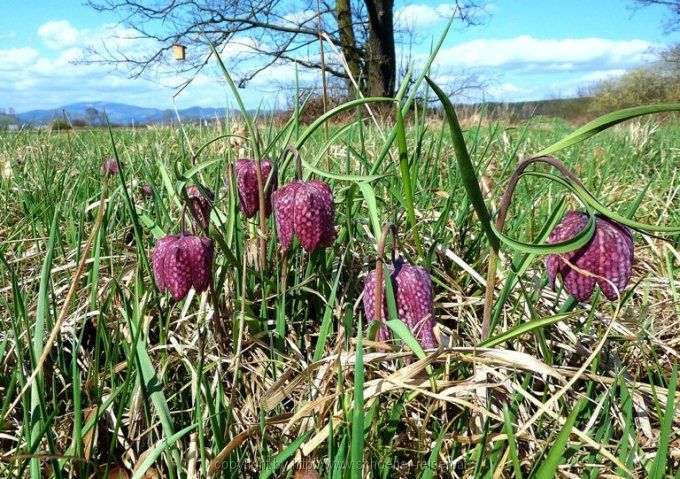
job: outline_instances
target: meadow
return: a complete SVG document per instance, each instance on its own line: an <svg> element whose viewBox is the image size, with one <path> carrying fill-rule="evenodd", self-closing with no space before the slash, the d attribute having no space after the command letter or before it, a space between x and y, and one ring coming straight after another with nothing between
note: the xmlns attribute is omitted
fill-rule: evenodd
<svg viewBox="0 0 680 479"><path fill-rule="evenodd" d="M585 209L570 184L545 165L531 165L517 186L503 232L519 245L501 242L489 337L481 329L490 251L489 242L470 190L469 171L460 168L460 145L441 110L419 109L405 121L374 121L364 106L354 105L352 119L328 127L298 124L296 113L283 125L263 115L257 121L259 133L239 142L230 123L118 129L0 132L0 415L0 477L178 478L183 477L476 477L675 477L680 471L680 448L677 374L680 316L680 248L677 234L634 231L635 259L631 283L618 301L610 302L597 291L590 301L578 303L559 286L554 292L547 282L544 254L520 244L542 244L567 209ZM651 115L629 120L553 153L604 206L626 218L661 227L680 226L680 125L676 117ZM294 161L279 159L286 144L299 144L304 176L328 182L334 195L336 237L332 245L307 254L298 243L283 257L271 216L264 230L238 212L236 189L228 166L241 155L254 156L255 140L260 155L279 162L279 186L293 179ZM390 221L398 227L398 253L411 263L427 267L432 277L439 347L424 353L392 317L395 340L380 345L362 306L363 281L376 262L382 226ZM483 110L462 121L463 138L489 214L494 218L509 180L519 162L567 137L578 126L540 117L521 124L486 119ZM216 242L211 288L176 303L155 287L150 259L156 239L179 232L186 186L200 183L215 192L209 235ZM115 154L121 171L109 177L100 172L102 161ZM266 259L262 265L258 238L265 241ZM151 185L151 197L141 194L142 185Z"/></svg>

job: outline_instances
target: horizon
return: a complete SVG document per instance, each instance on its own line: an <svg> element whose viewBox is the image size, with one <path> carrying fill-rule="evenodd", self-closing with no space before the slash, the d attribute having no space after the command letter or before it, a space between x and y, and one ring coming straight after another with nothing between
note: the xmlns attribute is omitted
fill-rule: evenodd
<svg viewBox="0 0 680 479"><path fill-rule="evenodd" d="M486 2L483 24L462 29L455 22L433 66L432 74L439 81L453 80L467 74L477 74L488 86L463 103L536 101L577 96L580 89L606 78L614 77L654 61L654 51L680 39L680 33L664 34L665 9L659 7L635 8L632 1L605 0L594 5L582 0L560 5L534 1L514 5L508 0ZM0 19L3 47L0 51L0 108L23 113L35 110L51 110L79 102L119 103L143 108L172 109L174 90L161 85L180 79L177 75L158 75L152 79L128 79L125 73L111 71L111 66L75 63L92 46L109 41L126 42L120 38L128 34L113 26L117 20L114 14L100 14L74 0L61 1L57 7L46 0L19 5L13 11L13 18ZM433 1L405 2L396 2L396 19L416 31L416 43L412 50L413 61L422 62L432 41L441 35L451 3ZM295 77L295 67L291 63L274 65L269 71L255 77L241 93L247 108L282 109ZM195 107L210 108L234 108L232 96L212 67L197 76L193 83L176 98L177 110ZM319 84L320 73L299 69L304 84ZM591 14L583 18L580 11L587 11Z"/></svg>

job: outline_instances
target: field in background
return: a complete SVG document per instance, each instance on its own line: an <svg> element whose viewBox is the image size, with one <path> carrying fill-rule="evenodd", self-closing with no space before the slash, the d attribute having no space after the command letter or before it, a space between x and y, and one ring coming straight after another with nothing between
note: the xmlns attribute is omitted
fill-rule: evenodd
<svg viewBox="0 0 680 479"><path fill-rule="evenodd" d="M504 250L499 281L507 281L511 262L522 271L499 313L494 336L530 321L569 312L560 321L497 341L494 351L477 350L488 249L463 188L447 129L440 120L420 117L408 126L407 141L423 255L417 253L413 230L406 228L404 192L395 148L376 171L383 177L370 181L377 201L370 205L349 177L368 175L391 128L368 123L330 129L332 144L327 151L322 127L302 150L303 158L324 173L335 194L337 241L325 251L308 255L297 248L288 260L287 295L280 296L281 258L270 218L267 274L256 269L256 227L236 214L234 195L224 188L227 165L236 155L227 137L209 144L196 162L213 162L196 174L216 195L211 237L223 239L216 248L215 276L219 298L218 315L207 293L175 304L156 292L147 262L155 236L179 232L178 174L190 169L190 151L230 131L215 127L145 128L112 131L124 176L112 177L102 227L96 236L84 276L43 372L0 427L0 477L18 477L38 470L55 477L87 477L113 470L127 477L177 477L178 470L200 478L215 470L223 477L290 477L303 452L323 477L356 477L351 453L363 450L363 474L372 477L549 477L553 466L565 477L599 477L610 474L663 477L680 469L680 412L673 402L680 326L680 256L677 235L670 243L635 232L636 256L632 286L618 310L597 295L590 305L576 305L547 286L543 258ZM66 298L84 242L92 229L102 188L101 161L114 152L108 130L0 133L0 411L3 417L30 374ZM651 224L680 225L680 124L670 119L628 122L560 153L559 157L609 208ZM366 339L361 297L365 274L375 266L375 243L370 217L400 225L402 254L412 262L428 266L432 274L442 349L421 362L400 344L391 351L375 350ZM550 120L515 128L481 118L465 123L467 145L479 173L488 176L487 206L493 211L518 160L565 136L572 127ZM520 183L505 232L526 241L545 238L548 218L576 204L559 184L528 176ZM260 125L262 140L276 159L285 145L277 130ZM153 199L143 199L138 188L146 183L154 187ZM475 368L488 372L488 383L475 382ZM477 392L485 387L492 392L489 404ZM281 172L281 183L292 179L291 167ZM578 370L594 352L593 362L583 371ZM305 129L291 128L293 140ZM363 408L353 408L363 396Z"/></svg>

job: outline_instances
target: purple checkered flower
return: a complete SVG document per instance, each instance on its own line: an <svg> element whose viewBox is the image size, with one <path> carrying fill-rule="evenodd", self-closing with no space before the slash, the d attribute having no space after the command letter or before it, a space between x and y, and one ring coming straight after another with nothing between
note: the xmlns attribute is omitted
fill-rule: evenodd
<svg viewBox="0 0 680 479"><path fill-rule="evenodd" d="M609 300L616 300L625 288L631 278L634 255L634 245L631 231L625 226L601 215L596 215L595 233L588 243L577 250L561 254L551 254L547 256L546 263L550 285L554 290L556 276L560 276L567 292L578 301L586 301L591 297L596 283ZM577 211L568 211L560 224L556 226L547 242L552 243L565 241L577 235L588 223L588 214Z"/></svg>
<svg viewBox="0 0 680 479"><path fill-rule="evenodd" d="M399 319L405 323L424 349L432 349L437 347L437 343L434 333L436 322L434 315L434 308L430 275L425 268L408 264L401 260L397 260L393 266L387 269L394 295ZM364 311L367 319L371 320L375 318L376 270L372 270L365 279L363 301ZM390 331L385 324L381 324L376 340L383 342L391 337ZM387 303L385 287L383 282L382 306L383 310L381 316L383 322L388 316Z"/></svg>
<svg viewBox="0 0 680 479"><path fill-rule="evenodd" d="M308 252L315 250L319 245L326 246L331 246L335 237L334 222L334 204L331 190L328 184L321 181L314 180L310 181L296 181L285 185L273 193L272 198L278 237L284 251L289 251L294 235L297 235L303 248Z"/></svg>
<svg viewBox="0 0 680 479"><path fill-rule="evenodd" d="M212 209L212 203L214 200L214 195L211 190L204 186L200 188L194 185L192 185L186 189L186 193L189 199L188 205L193 213L191 216L192 223L198 230L200 227L207 229L210 222L210 216ZM196 219L198 222L196 225Z"/></svg>
<svg viewBox="0 0 680 479"><path fill-rule="evenodd" d="M239 209L246 217L251 218L255 216L259 210L259 200L256 161L248 159L238 159L235 163L237 187L239 202ZM271 173L271 178L269 181L269 187L265 189L265 212L268 217L271 213L271 193L277 189L277 169L275 164L270 160L260 160L263 181L266 188Z"/></svg>
<svg viewBox="0 0 680 479"><path fill-rule="evenodd" d="M114 156L112 156L105 159L102 164L100 170L101 174L105 174L109 176L113 176L117 174L119 170L118 165Z"/></svg>
<svg viewBox="0 0 680 479"><path fill-rule="evenodd" d="M143 196L147 198L151 198L153 195L153 189L151 185L147 184L141 186L140 190Z"/></svg>
<svg viewBox="0 0 680 479"><path fill-rule="evenodd" d="M157 288L162 292L167 289L175 301L179 301L185 297L193 285L196 292L200 293L206 290L210 281L214 249L212 240L208 238L195 236L187 232L183 232L178 235L170 235L157 240L153 250L152 261L153 272Z"/></svg>

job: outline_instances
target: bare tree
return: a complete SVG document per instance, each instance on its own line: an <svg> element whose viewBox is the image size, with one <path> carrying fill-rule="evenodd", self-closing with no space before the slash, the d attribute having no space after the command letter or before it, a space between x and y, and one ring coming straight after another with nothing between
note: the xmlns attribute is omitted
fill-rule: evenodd
<svg viewBox="0 0 680 479"><path fill-rule="evenodd" d="M635 0L636 4L641 7L654 6L659 6L666 7L670 12L670 16L666 19L665 27L668 32L680 31L680 0Z"/></svg>
<svg viewBox="0 0 680 479"><path fill-rule="evenodd" d="M87 62L104 62L124 69L133 77L150 76L160 69L169 68L180 74L193 74L205 66L210 56L209 41L216 45L226 58L239 85L243 87L258 74L276 64L292 61L305 68L320 69L322 65L318 49L319 34L318 23L319 19L327 36L342 51L347 67L329 57L323 66L329 75L342 79L351 91L350 73L357 80L362 91L369 96L394 96L397 68L396 50L399 40L399 31L395 30L394 0L305 0L292 2L281 0L90 0L88 4L97 10L117 13L121 25L134 32L124 45L101 45L90 52ZM190 54L184 63L170 65L168 53L174 43L186 45ZM459 16L466 25L475 20L469 13L480 9L474 0L460 0ZM130 41L138 47L130 51Z"/></svg>
<svg viewBox="0 0 680 479"><path fill-rule="evenodd" d="M664 29L669 33L680 31L680 0L635 0L635 3L640 7L657 6L666 7L670 12L664 23ZM661 60L667 63L678 72L680 72L680 42L677 42L663 49L660 53Z"/></svg>

